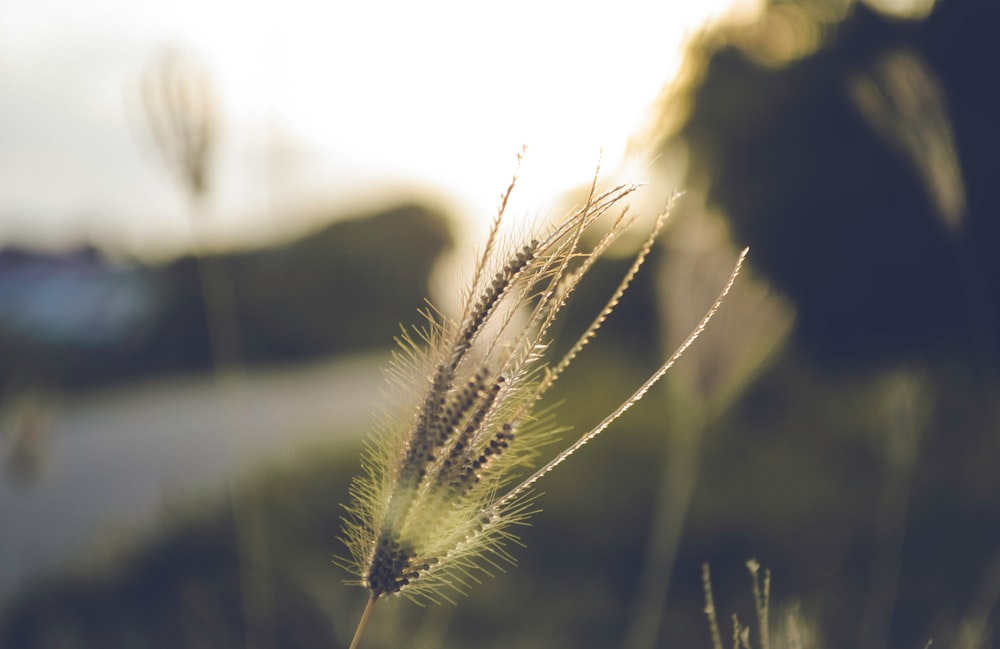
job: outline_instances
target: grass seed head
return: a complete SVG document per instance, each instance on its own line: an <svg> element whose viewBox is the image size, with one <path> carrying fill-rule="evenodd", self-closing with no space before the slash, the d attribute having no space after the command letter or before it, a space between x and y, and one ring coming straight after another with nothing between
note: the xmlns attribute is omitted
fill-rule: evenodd
<svg viewBox="0 0 1000 649"><path fill-rule="evenodd" d="M403 331L388 373L390 402L363 456L363 473L352 482L343 535L351 556L339 562L355 576L353 582L370 590L372 603L382 596L400 594L419 601L451 600L453 593L463 593L481 577L514 562L507 548L518 541L513 530L533 514L532 484L633 405L688 347L720 304L722 295L693 334L653 377L606 419L529 476L537 452L560 431L550 416L537 408L541 398L610 314L651 248L665 217L660 215L632 267L601 312L562 358L546 359L553 323L581 280L613 242L637 220L621 204L639 186L627 183L599 193L594 179L586 204L526 243L505 246L501 227L513 181L505 194L466 293L463 312L453 320L430 306L423 327Z"/></svg>

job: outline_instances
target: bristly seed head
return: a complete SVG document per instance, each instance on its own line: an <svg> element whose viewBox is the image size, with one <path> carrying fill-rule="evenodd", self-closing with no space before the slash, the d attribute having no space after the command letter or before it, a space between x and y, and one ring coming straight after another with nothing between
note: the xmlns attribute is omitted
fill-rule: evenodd
<svg viewBox="0 0 1000 649"><path fill-rule="evenodd" d="M501 251L498 242L502 217L513 183L504 196L465 300L466 308L457 321L431 309L426 328L404 333L388 375L401 394L365 451L365 474L353 480L343 538L352 556L341 562L375 598L398 593L420 600L451 599L446 587L463 593L477 575L514 561L504 546L517 540L510 527L525 523L531 513L533 484L640 399L700 333L733 283L739 264L722 295L687 341L639 390L606 419L535 472L525 476L539 448L559 432L548 418L537 413L538 402L610 314L652 247L664 219L661 215L616 292L565 356L550 363L545 360L552 324L588 270L607 248L636 220L623 210L609 221L589 249L582 246L587 232L599 228L599 220L638 187L624 184L597 194L596 179L586 204L537 238L509 253Z"/></svg>

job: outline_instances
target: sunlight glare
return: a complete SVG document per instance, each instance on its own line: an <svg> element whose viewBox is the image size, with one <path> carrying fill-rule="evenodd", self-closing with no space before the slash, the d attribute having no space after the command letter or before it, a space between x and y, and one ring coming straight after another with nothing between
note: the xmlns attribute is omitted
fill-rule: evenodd
<svg viewBox="0 0 1000 649"><path fill-rule="evenodd" d="M447 0L314 3L308 0L286 0L281 3L187 0L149 5L122 0L40 0L5 11L5 35L17 34L2 50L24 59L51 50L126 44L133 56L132 75L164 46L193 51L214 76L225 120L214 201L228 228L251 228L289 196L289 187L316 204L350 194L353 186L397 182L434 187L481 220L491 218L498 193L506 185L523 144L529 147L519 199L539 210L566 190L588 181L599 159L608 170L622 162L628 138L645 122L659 92L676 72L685 37L732 8L757 10L762 0L715 0L693 3L624 0L616 4L515 0L493 7ZM158 197L149 189L157 186L156 170L134 170L135 152L109 148L79 152L80 167L95 175L102 167L94 156L115 157L118 178L105 184L131 192L145 214L172 214L184 209L166 186ZM93 205L111 205L124 212L121 197L105 197L92 187L85 198ZM298 157L285 169L285 158L274 158L276 144ZM73 160L73 152L61 149L60 159ZM122 108L106 111L121 122ZM45 192L36 192L40 206L46 204ZM125 68L121 68L108 79L121 79ZM63 212L73 198L62 196Z"/></svg>

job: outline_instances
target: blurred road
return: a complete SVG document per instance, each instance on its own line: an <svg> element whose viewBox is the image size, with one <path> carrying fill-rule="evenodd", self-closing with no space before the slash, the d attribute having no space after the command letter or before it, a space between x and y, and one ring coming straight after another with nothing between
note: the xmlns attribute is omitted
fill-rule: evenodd
<svg viewBox="0 0 1000 649"><path fill-rule="evenodd" d="M0 605L23 580L69 562L83 550L99 550L103 544L119 544L123 532L139 531L154 520L169 500L189 501L219 493L229 477L238 476L265 458L276 457L329 435L354 435L365 430L379 396L386 355L376 354L283 369L262 371L217 383L209 376L152 381L83 395L55 397L46 406L41 475L32 484L17 483L9 473L0 474Z"/></svg>

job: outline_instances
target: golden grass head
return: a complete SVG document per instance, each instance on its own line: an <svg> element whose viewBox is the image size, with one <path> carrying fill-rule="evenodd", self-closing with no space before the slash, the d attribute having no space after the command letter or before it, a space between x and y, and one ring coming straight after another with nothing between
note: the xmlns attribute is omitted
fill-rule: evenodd
<svg viewBox="0 0 1000 649"><path fill-rule="evenodd" d="M618 288L570 350L560 358L548 358L553 323L581 280L606 250L636 221L622 202L639 187L628 183L598 193L595 180L585 205L525 243L504 243L503 217L514 182L507 189L464 298L464 310L456 320L428 307L425 326L404 332L388 373L390 402L363 456L363 473L352 482L343 537L351 556L339 561L371 595L368 612L376 599L397 593L419 601L451 600L452 594L465 592L479 577L514 561L507 548L518 541L513 530L533 513L533 483L600 432L645 394L699 334L736 278L735 270L722 295L681 348L643 385L611 415L531 474L539 449L561 431L545 410L539 410L540 400L611 313L651 249L665 217L661 214Z"/></svg>

